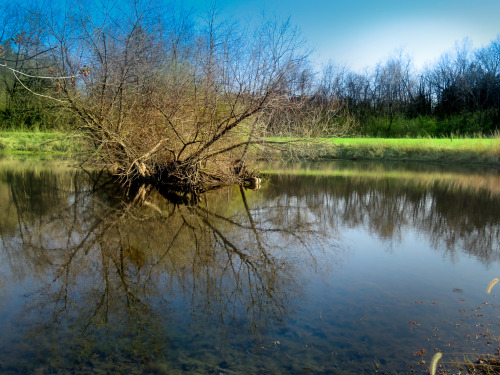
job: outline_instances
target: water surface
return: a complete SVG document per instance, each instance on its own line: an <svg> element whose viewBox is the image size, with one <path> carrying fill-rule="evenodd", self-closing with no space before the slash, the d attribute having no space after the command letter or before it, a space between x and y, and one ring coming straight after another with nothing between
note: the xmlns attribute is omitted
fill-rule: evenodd
<svg viewBox="0 0 500 375"><path fill-rule="evenodd" d="M493 278L499 277L500 175L498 171L404 164L342 163L267 165L261 190L228 187L195 197L144 186L124 191L106 177L59 164L5 159L0 164L0 373L89 373L296 374L409 373L426 373L429 360L437 350L443 353L442 363L452 369L450 362L466 355L473 359L481 353L494 353L499 344L499 303L495 289L488 295L485 288Z"/></svg>

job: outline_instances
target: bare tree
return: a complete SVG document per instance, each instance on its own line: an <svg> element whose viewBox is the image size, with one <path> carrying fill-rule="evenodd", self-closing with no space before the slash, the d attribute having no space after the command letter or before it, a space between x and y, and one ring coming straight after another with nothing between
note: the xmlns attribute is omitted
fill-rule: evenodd
<svg viewBox="0 0 500 375"><path fill-rule="evenodd" d="M411 59L400 51L395 57L388 59L384 65L379 64L375 69L373 79L373 100L375 108L380 111L386 120L386 134L391 134L393 122L396 117L403 114L409 102L413 99L414 81L411 75Z"/></svg>
<svg viewBox="0 0 500 375"><path fill-rule="evenodd" d="M97 150L94 160L127 182L142 180L154 183L169 183L189 187L238 182L251 176L252 172L244 166L244 160L250 155L249 146L260 142L265 118L261 114L279 106L289 96L287 85L291 74L299 70L307 55L300 35L288 20L265 19L254 29L220 20L214 9L205 17L203 27L195 27L188 14L164 14L162 9L149 2L134 1L119 8L111 5L101 6L98 11L79 6L60 17L49 12L37 14L40 28L46 35L44 48L46 52L33 60L50 57L50 74L48 66L46 76L56 83L57 89L49 96L78 115L81 126ZM26 82L30 76L6 63L2 67ZM42 95L24 82L24 86L35 95Z"/></svg>

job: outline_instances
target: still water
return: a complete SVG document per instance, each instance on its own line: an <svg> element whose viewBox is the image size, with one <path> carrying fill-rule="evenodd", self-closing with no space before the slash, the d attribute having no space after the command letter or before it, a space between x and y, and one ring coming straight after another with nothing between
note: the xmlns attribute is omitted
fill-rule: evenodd
<svg viewBox="0 0 500 375"><path fill-rule="evenodd" d="M403 164L329 163L264 166L262 189L254 190L232 187L211 191L197 198L144 187L124 192L103 176L49 161L0 160L0 374L119 374L294 374L427 373L430 359L438 350L444 354L440 363L452 372L458 370L454 362L496 352L500 331L500 284L486 294L487 283L500 276L500 171Z"/></svg>

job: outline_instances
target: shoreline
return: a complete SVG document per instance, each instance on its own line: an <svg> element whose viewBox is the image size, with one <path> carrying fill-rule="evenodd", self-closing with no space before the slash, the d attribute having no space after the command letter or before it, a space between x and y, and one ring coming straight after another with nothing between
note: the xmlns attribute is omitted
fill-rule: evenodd
<svg viewBox="0 0 500 375"><path fill-rule="evenodd" d="M488 165L500 166L500 138L355 138L281 138L276 137L265 139L271 143L264 145L257 158L282 158L296 160L348 160L409 161L448 164ZM84 151L83 141L79 133L45 132L1 131L0 136L0 155L41 155L45 157L69 157L81 155Z"/></svg>
<svg viewBox="0 0 500 375"><path fill-rule="evenodd" d="M273 143L270 149L265 151L267 157L277 157L282 156L290 158L316 160L403 161L427 162L445 164L474 164L500 166L500 138L462 138L456 139L440 138L333 138L299 139L287 138L268 138Z"/></svg>
<svg viewBox="0 0 500 375"><path fill-rule="evenodd" d="M0 131L0 155L6 156L23 155L40 155L46 157L69 157L76 156L83 153L83 147L81 137L78 133L52 132L39 132L35 131L31 132L23 131Z"/></svg>

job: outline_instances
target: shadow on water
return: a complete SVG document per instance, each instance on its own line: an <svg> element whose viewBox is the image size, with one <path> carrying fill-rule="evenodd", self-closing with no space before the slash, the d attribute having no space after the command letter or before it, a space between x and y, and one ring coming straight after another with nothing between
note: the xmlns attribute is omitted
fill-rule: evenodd
<svg viewBox="0 0 500 375"><path fill-rule="evenodd" d="M314 331L312 335L327 347L336 341L337 348L305 360L301 356L304 342L284 344L283 338L294 330L307 330L300 323L310 284L331 276L350 254L341 244L343 230L358 227L386 242L399 243L408 228L424 233L433 248L453 260L465 252L488 266L499 262L499 219L500 197L487 190L475 189L439 181L421 183L411 179L323 176L269 175L260 190L252 191L237 186L211 191L196 197L145 185L124 192L103 175L66 168L41 169L15 165L0 166L0 237L0 297L5 301L0 328L5 333L0 341L0 371L4 373L108 372L153 373L300 373L314 369L314 373L373 372L373 361L353 352L357 344L346 337ZM346 357L331 357L347 347L356 363L344 363ZM389 364L393 370L407 369L404 358ZM382 348L374 348L373 358L380 358Z"/></svg>

